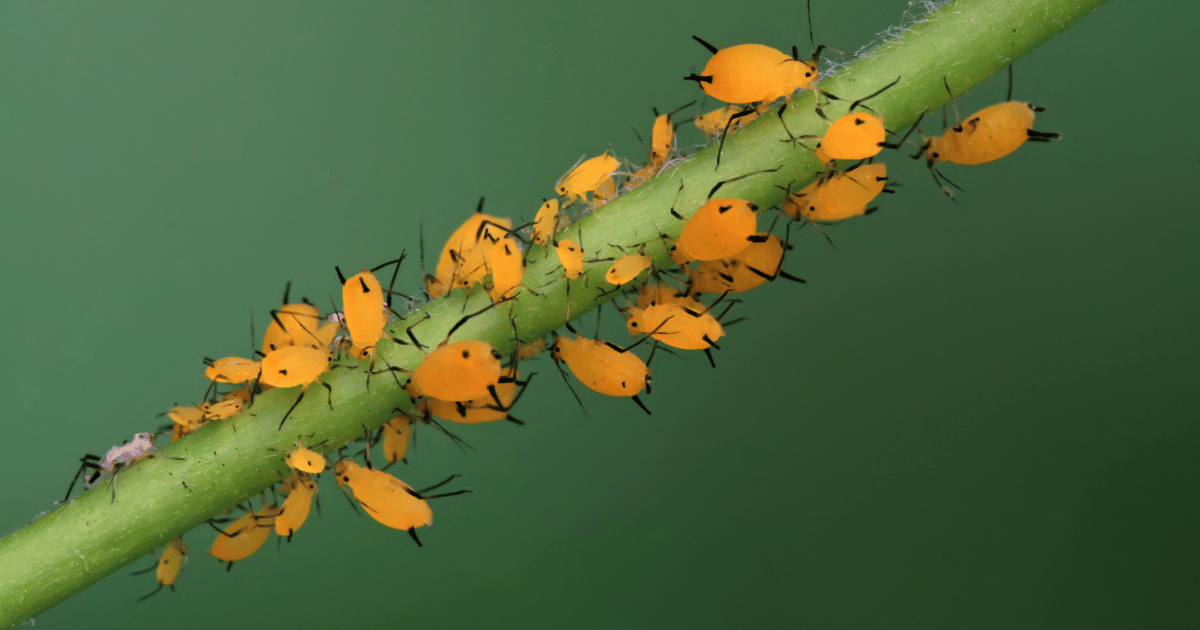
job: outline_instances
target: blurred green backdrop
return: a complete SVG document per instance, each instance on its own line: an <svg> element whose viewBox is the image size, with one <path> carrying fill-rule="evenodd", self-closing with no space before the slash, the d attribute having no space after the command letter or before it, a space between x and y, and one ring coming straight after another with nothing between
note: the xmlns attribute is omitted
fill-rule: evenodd
<svg viewBox="0 0 1200 630"><path fill-rule="evenodd" d="M1181 627L1197 625L1197 422L1186 401L1200 377L1197 291L1196 124L1184 112L1198 89L1180 78L1200 9L1180 5L1165 22L1116 0L1017 64L1016 96L1048 107L1037 127L1065 133L1060 144L1031 146L993 165L945 169L964 189L961 208L939 196L920 163L891 159L901 189L875 216L831 228L837 251L806 229L786 265L809 285L777 283L751 294L712 371L703 359L657 358L651 418L628 402L582 392L591 417L585 419L546 359L538 360L539 379L516 413L528 424L461 428L476 450L466 457L427 431L402 476L417 486L458 471L475 494L440 502L424 547L351 512L327 479L322 513L277 552L273 543L230 573L204 553L215 534L204 529L185 536L193 554L177 588L135 606L154 580L118 573L38 618L38 626L107 628L316 627L592 627L1027 628ZM485 193L491 213L530 217L557 177L583 154L643 155L630 127L647 134L653 106L669 110L700 95L679 77L702 67L708 54L688 38L807 47L803 5L777 1L738 11L727 2L574 4L540 1L489 7L466 3L121 2L71 5L8 1L0 5L0 253L9 359L0 371L3 502L0 533L16 529L60 499L79 458L161 423L155 413L201 396L201 357L245 353L249 308L261 324L287 280L315 300L337 291L333 265L354 269L415 249L420 223L434 249ZM902 18L904 1L866 0L850 8L815 0L817 40L850 51ZM959 100L964 113L1003 99L1004 81L996 78ZM406 287L418 286L416 264L404 269Z"/></svg>

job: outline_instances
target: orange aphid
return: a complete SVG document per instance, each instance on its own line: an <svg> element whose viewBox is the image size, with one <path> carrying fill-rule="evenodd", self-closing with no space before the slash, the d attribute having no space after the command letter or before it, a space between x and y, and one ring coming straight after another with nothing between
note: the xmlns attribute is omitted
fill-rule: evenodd
<svg viewBox="0 0 1200 630"><path fill-rule="evenodd" d="M653 262L651 257L640 253L625 255L615 261L605 273L605 278L610 284L621 285L634 279L642 272L652 267Z"/></svg>
<svg viewBox="0 0 1200 630"><path fill-rule="evenodd" d="M392 528L408 531L417 544L421 544L415 532L417 527L431 525L433 521L432 511L423 497L404 482L386 472L361 466L350 460L343 459L336 463L335 468L338 483L343 487L349 487L368 515L382 524Z"/></svg>
<svg viewBox="0 0 1200 630"><path fill-rule="evenodd" d="M587 201L586 194L595 191L607 182L620 166L620 161L607 153L584 161L576 166L566 175L556 183L555 189L559 196L565 197L568 204L572 203L577 200Z"/></svg>
<svg viewBox="0 0 1200 630"><path fill-rule="evenodd" d="M382 426L382 434L383 438L382 449L386 460L390 463L405 459L412 430L412 418L402 415L394 417Z"/></svg>
<svg viewBox="0 0 1200 630"><path fill-rule="evenodd" d="M823 162L827 163L837 160L861 160L873 157L885 147L897 148L897 145L889 145L886 141L887 130L882 116L855 111L862 103L879 95L899 83L899 78L873 93L852 103L848 109L846 114L831 122L815 151L816 156ZM819 106L816 111L823 118L828 119Z"/></svg>
<svg viewBox="0 0 1200 630"><path fill-rule="evenodd" d="M275 517L279 514L280 508L266 504L262 510L244 515L234 521L220 533L208 551L209 555L228 563L227 570L231 568L233 563L250 557L264 544L273 528Z"/></svg>
<svg viewBox="0 0 1200 630"><path fill-rule="evenodd" d="M331 409L332 388L327 384L319 380L319 376L328 370L330 358L329 349L319 349L308 346L288 346L269 353L262 359L262 373L260 377L260 383L280 388L301 387L300 395L284 415L280 423L280 428L302 399L307 388L314 382L321 384L329 393L328 403Z"/></svg>
<svg viewBox="0 0 1200 630"><path fill-rule="evenodd" d="M632 337L649 334L651 338L673 347L688 350L706 350L716 346L716 341L725 334L723 329L714 316L705 309L698 309L678 304L656 304L644 308L630 307L627 312L627 328Z"/></svg>
<svg viewBox="0 0 1200 630"><path fill-rule="evenodd" d="M763 105L748 111L744 108L736 105L727 105L723 107L713 111L697 115L694 120L696 127L702 131L708 139L714 138L728 130L735 130L755 119L767 110L767 106ZM743 114L735 118L739 114Z"/></svg>
<svg viewBox="0 0 1200 630"><path fill-rule="evenodd" d="M247 382L257 378L260 368L260 362L239 357L225 357L217 360L205 359L205 364L208 366L205 371L205 378L220 383L230 383L234 384Z"/></svg>
<svg viewBox="0 0 1200 630"><path fill-rule="evenodd" d="M555 249L564 270L565 274L568 279L577 279L582 275L583 271L584 253L582 248L576 240L569 238L565 238L555 243Z"/></svg>
<svg viewBox="0 0 1200 630"><path fill-rule="evenodd" d="M312 502L319 489L315 481L307 473L298 471L285 479L280 486L280 492L287 495L273 523L275 531L278 535L286 537L290 541L293 534L303 525L310 513Z"/></svg>
<svg viewBox="0 0 1200 630"><path fill-rule="evenodd" d="M491 395L502 374L501 355L488 343L477 340L463 340L439 346L429 353L413 373L410 386L416 395L451 401L468 401Z"/></svg>
<svg viewBox="0 0 1200 630"><path fill-rule="evenodd" d="M318 474L327 468L327 460L323 455L303 446L297 444L297 448L289 451L285 459L289 467L305 473L314 474Z"/></svg>
<svg viewBox="0 0 1200 630"><path fill-rule="evenodd" d="M498 240L492 247L489 262L492 278L492 283L488 294L495 300L513 297L522 285L525 269L522 252L518 243L515 238L508 236Z"/></svg>
<svg viewBox="0 0 1200 630"><path fill-rule="evenodd" d="M692 260L715 260L732 256L745 249L749 244L748 238L756 232L758 206L747 200L731 198L717 198L709 200L694 213L684 226L675 244L680 255Z"/></svg>
<svg viewBox="0 0 1200 630"><path fill-rule="evenodd" d="M939 161L968 165L974 165L997 160L1012 153L1028 140L1033 139L1044 141L1060 138L1061 134L1056 133L1036 132L1032 128L1036 113L1044 110L1024 102L1010 101L988 107L975 113L960 125L947 130L940 136L930 138L922 150L930 166Z"/></svg>
<svg viewBox="0 0 1200 630"><path fill-rule="evenodd" d="M559 200L555 198L544 202L536 213L532 233L532 242L544 246L550 242L558 228L561 217Z"/></svg>
<svg viewBox="0 0 1200 630"><path fill-rule="evenodd" d="M692 36L713 53L700 75L692 74L684 79L696 81L705 93L718 100L732 104L770 103L782 97L790 97L797 89L812 88L820 77L815 61L802 61L774 48L759 44L740 44L722 49L718 49L698 37Z"/></svg>
<svg viewBox="0 0 1200 630"><path fill-rule="evenodd" d="M564 336L556 336L551 349L551 356L556 360L564 361L579 380L598 393L616 397L630 397L649 414L649 411L637 396L643 389L649 389L650 373L645 363L636 355L624 348L600 339L590 339L577 335L574 339Z"/></svg>
<svg viewBox="0 0 1200 630"><path fill-rule="evenodd" d="M795 220L804 219L815 222L833 222L868 213L873 209L866 206L885 189L887 178L887 167L885 163L865 164L844 173L837 173L814 182L800 192L789 195L782 205L782 211Z"/></svg>
<svg viewBox="0 0 1200 630"><path fill-rule="evenodd" d="M188 547L181 537L170 541L159 557L155 567L155 575L158 586L155 590L136 601L140 602L158 593L165 585L174 591L174 584L186 563L188 552ZM146 570L133 573L139 574L150 570Z"/></svg>

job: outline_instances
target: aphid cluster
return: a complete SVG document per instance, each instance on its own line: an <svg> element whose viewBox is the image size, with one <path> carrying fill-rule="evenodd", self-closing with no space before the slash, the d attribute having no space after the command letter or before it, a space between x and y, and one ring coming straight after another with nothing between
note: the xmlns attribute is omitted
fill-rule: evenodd
<svg viewBox="0 0 1200 630"><path fill-rule="evenodd" d="M465 490L429 494L455 477L420 491L370 462L372 448L379 443L388 466L407 459L409 441L417 425L431 426L458 440L439 421L475 424L505 420L522 425L510 412L532 379L521 379L520 363L547 350L569 387L572 376L599 395L626 397L650 414L641 394L650 390L654 352L701 351L715 368L713 353L733 322L725 317L740 300L730 297L779 278L805 282L783 269L793 225L833 223L871 212L874 198L889 190L886 164L875 160L885 149L901 153L920 121L893 143L884 118L867 103L901 82L900 78L852 102L844 115L831 120L824 111L841 98L818 88L820 46L808 60L757 43L718 48L695 36L713 54L701 73L687 76L708 96L727 104L693 118L695 125L710 140L721 139L777 105L780 140L816 157L824 168L818 180L794 192L789 186L778 209L761 207L749 199L716 195L724 184L776 170L745 173L717 183L697 207L663 207L657 224L678 228L676 237L659 236L672 264L657 267L646 243L589 244L569 213L572 208L588 213L655 178L681 156L671 118L692 103L662 115L655 109L646 164L631 164L606 153L580 161L553 184L554 198L544 199L530 223L514 227L512 219L484 214L483 200L441 248L433 272L423 275L424 291L432 299L482 286L492 304L459 320L441 340L421 340L421 319L388 328L406 314L397 312L394 287L405 254L349 276L334 267L341 287L341 307L325 314L308 299L292 302L288 285L278 308L273 310L254 356L204 359L205 401L169 409L171 439L179 439L211 422L256 422L248 411L257 396L272 388L295 390L295 399L279 421L278 431L314 388L332 409L335 389L322 378L332 369L363 370L367 387L401 388L416 401L413 410L401 410L375 431L364 430L362 465L339 449L298 436L293 447L279 456L291 471L254 505L239 506L243 515L209 520L217 535L207 553L230 566L253 555L273 533L289 541L304 525L317 498L319 475L331 470L340 489L381 525L404 531L420 546L417 530L433 523L429 500L469 492ZM482 340L454 337L464 323L484 312L508 306L519 297L544 298L539 289L564 281L569 304L572 287L623 300L620 310L632 340L623 344L580 334L568 323L568 334L520 340L517 311L508 309L516 339L511 357ZM950 194L937 163L979 164L1004 157L1028 140L1047 141L1059 135L1032 130L1035 107L1010 100L978 112L923 143L910 157L924 157L941 191ZM67 494L84 472L86 486L96 485L104 473L112 473L111 500L115 501L118 470L154 456L153 433L139 433L132 442L114 447L103 456L85 456ZM782 116L799 89L817 92L815 113L830 124L822 136L794 136ZM187 544L175 538L160 555L155 570L158 588L173 587L187 556ZM388 364L388 344L422 352L423 359L412 371ZM531 258L556 260L553 278L531 278L525 272ZM375 273L390 267L392 276L386 290ZM774 229L783 216L790 220L781 237ZM638 345L650 351L647 360L633 352ZM600 258L614 246L623 255Z"/></svg>

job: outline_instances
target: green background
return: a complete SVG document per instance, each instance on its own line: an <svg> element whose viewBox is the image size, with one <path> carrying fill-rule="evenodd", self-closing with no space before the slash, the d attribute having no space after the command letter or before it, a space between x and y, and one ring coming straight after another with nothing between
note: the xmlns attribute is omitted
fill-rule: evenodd
<svg viewBox="0 0 1200 630"><path fill-rule="evenodd" d="M285 627L575 627L1044 628L1183 627L1198 625L1196 413L1185 411L1200 375L1197 290L1196 123L1191 113L1194 5L1154 17L1116 0L1016 64L1016 96L1048 107L1036 126L1065 134L1062 143L1030 146L994 164L944 169L964 189L959 206L940 197L921 163L893 157L891 177L904 185L876 215L829 228L836 251L809 229L797 233L786 267L809 285L778 282L750 294L711 371L703 357L656 357L649 418L629 402L580 391L591 417L584 417L546 358L528 365L541 374L515 413L528 424L460 428L475 450L466 456L432 433L423 433L402 477L419 487L457 471L473 494L436 503L437 520L418 550L405 535L353 514L327 479L322 512L277 552L274 543L230 572L204 553L215 533L202 529L186 536L193 554L177 588L135 606L154 580L122 571L38 618L38 627L140 628ZM727 2L573 4L551 1L484 8L468 3L121 2L87 6L6 1L0 8L0 276L8 361L0 371L3 502L0 531L14 530L59 500L79 459L163 422L155 413L202 396L201 357L246 354L248 308L261 329L286 280L318 302L337 288L333 265L357 270L415 248L421 222L433 250L485 193L490 213L530 218L559 175L583 154L643 155L630 126L647 135L653 106L669 110L701 94L679 77L702 68L708 54L688 38L808 47L803 6L780 2L737 11ZM817 40L850 52L902 18L904 2L871 0L848 7L815 1ZM1003 99L1004 80L995 78L959 100L964 113ZM418 286L418 264L403 269L404 286Z"/></svg>

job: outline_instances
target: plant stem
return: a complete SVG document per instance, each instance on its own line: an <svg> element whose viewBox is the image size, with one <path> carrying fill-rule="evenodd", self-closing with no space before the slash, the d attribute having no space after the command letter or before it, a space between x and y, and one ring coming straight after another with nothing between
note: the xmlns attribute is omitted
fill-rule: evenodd
<svg viewBox="0 0 1200 630"><path fill-rule="evenodd" d="M296 398L297 390L274 390L259 396L248 412L229 421L217 421L158 451L162 457L146 460L120 473L115 503L108 481L0 541L0 628L15 625L61 601L168 541L277 483L287 471L280 451L290 448L301 434L307 443L345 444L392 418L394 407L411 408L412 402L389 373L367 378L365 365L346 360L323 378L333 389L331 410L323 387L313 386L279 431L279 420ZM821 83L823 89L842 98L824 108L830 118L842 114L850 102L902 76L902 81L870 102L893 130L908 126L922 113L948 102L943 77L959 95L1079 20L1104 0L963 0L951 3L894 40L890 40ZM819 164L810 152L786 142L782 127L773 112L735 133L727 140L718 170L714 144L564 229L562 235L579 238L591 259L611 257L643 247L661 267L668 267L667 245L658 235L677 236L684 222L668 213L672 206L685 217L697 209L718 181L778 166L777 172L754 175L722 187L720 195L746 198L765 208L780 203L784 186L796 190L813 180ZM567 318L566 285L552 251L534 246L526 278L538 294L522 291L517 299L469 320L453 337L489 340L502 354L512 350L514 324L523 340L537 339L562 326ZM414 331L425 345L436 345L461 316L489 305L487 295L478 289L468 297L459 292L434 302L389 327L393 336L405 338L404 327L429 315ZM587 282L573 281L569 311L576 318L614 296L600 294L607 262L590 264ZM785 116L794 135L820 134L827 124L815 115L813 94L807 91L795 97ZM414 370L423 356L416 348L383 342L377 363Z"/></svg>

